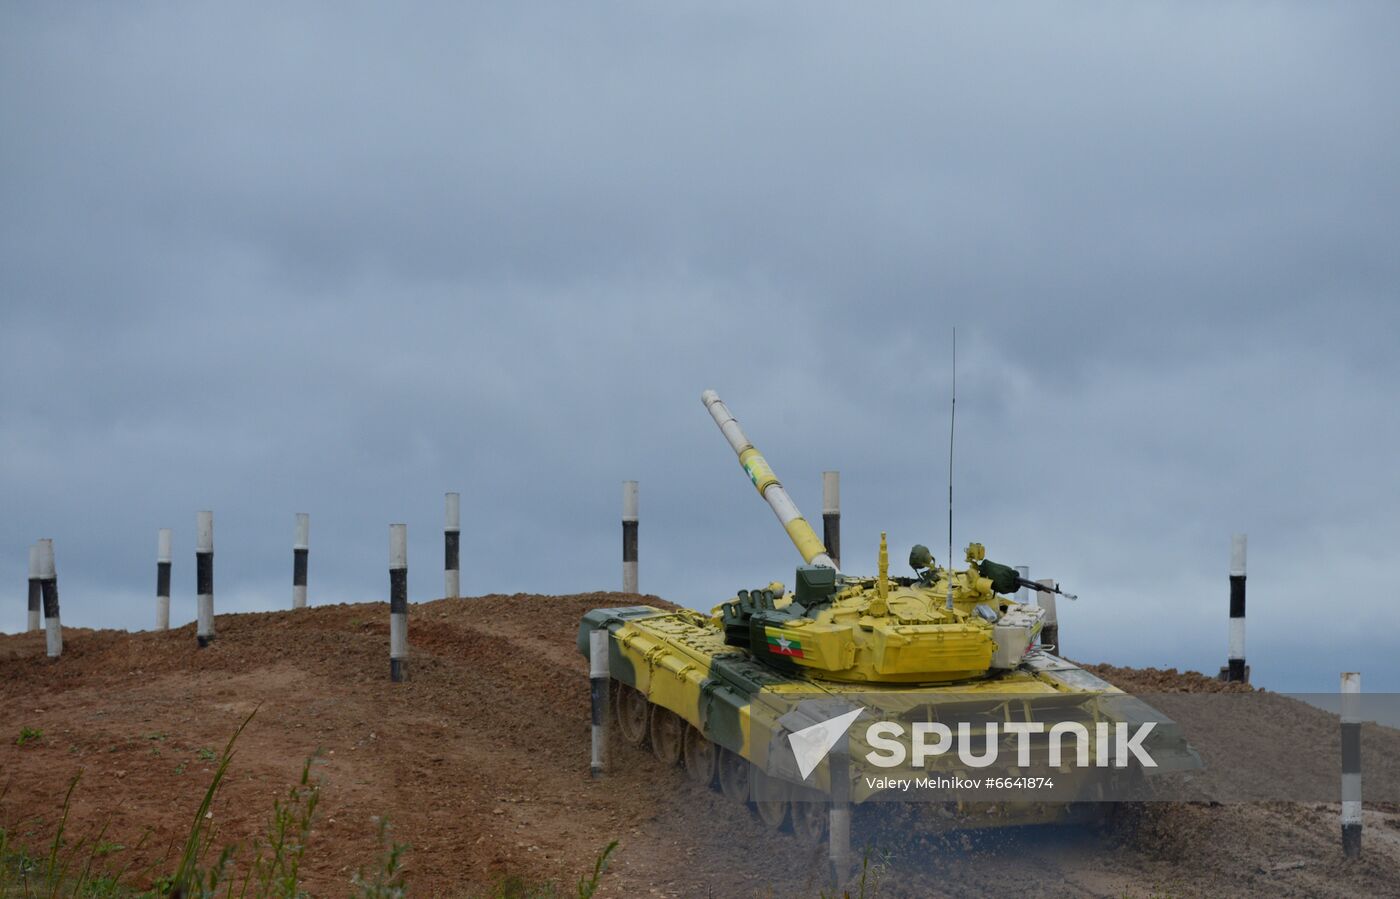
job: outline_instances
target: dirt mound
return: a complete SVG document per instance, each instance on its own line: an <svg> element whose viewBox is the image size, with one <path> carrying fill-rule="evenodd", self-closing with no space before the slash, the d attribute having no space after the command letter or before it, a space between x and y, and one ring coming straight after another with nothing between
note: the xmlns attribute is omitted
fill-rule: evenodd
<svg viewBox="0 0 1400 899"><path fill-rule="evenodd" d="M296 781L308 756L323 787L307 864L307 887L317 895L342 895L352 873L377 857L376 818L384 815L405 844L408 881L416 895L470 895L507 874L571 884L611 839L620 842L600 896L818 895L823 851L765 830L746 810L664 768L645 752L614 744L608 777L589 779L587 669L574 644L579 619L588 608L662 600L603 593L556 597L514 595L430 602L410 608L410 682L388 682L386 604L331 605L301 611L219 616L216 643L197 651L192 626L162 633L66 630L65 655L56 664L44 658L42 633L0 637L0 783L0 827L36 847L52 837L67 783L81 769L68 828L74 839L105 826L121 868L167 870L214 769L212 757L256 707L212 816L217 844L248 840L265 829L273 802ZM1400 850L1396 808L1368 812L1367 857L1349 864L1340 859L1335 805L1150 805L1114 837L1076 828L1034 828L889 843L873 859L886 870L880 896L1041 895L1345 895L1394 893ZM1095 666L1094 671L1128 689L1159 693L1235 689L1199 675ZM22 728L32 737L16 746Z"/></svg>
<svg viewBox="0 0 1400 899"><path fill-rule="evenodd" d="M1133 693L1249 693L1255 690L1250 684L1224 682L1215 677L1192 671L1181 672L1174 668L1162 669L1153 668L1139 669L1126 668L1105 664L1077 664L1126 691Z"/></svg>

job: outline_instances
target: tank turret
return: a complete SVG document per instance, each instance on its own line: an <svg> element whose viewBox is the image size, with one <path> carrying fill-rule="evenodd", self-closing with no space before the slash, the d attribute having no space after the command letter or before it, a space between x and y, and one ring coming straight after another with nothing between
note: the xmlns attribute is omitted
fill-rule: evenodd
<svg viewBox="0 0 1400 899"><path fill-rule="evenodd" d="M759 660L782 670L804 669L817 679L870 683L942 683L985 677L1020 666L1042 628L1044 609L1015 602L1007 596L1026 584L1012 568L987 560L981 543L968 545L965 570L938 566L929 549L919 544L909 555L914 577L889 577L886 535L881 535L878 574L864 578L839 571L763 456L746 436L728 408L713 390L706 390L701 398L759 493L771 507L806 563L797 569L792 592L776 592L770 587L742 591L713 611L714 623L723 628L726 642L753 653Z"/></svg>

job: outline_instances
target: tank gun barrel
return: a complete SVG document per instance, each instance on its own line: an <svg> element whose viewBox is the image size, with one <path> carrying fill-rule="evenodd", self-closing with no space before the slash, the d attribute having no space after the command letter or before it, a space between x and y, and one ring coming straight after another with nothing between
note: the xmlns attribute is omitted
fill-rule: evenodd
<svg viewBox="0 0 1400 899"><path fill-rule="evenodd" d="M714 390L705 390L702 395L702 401L738 458L741 465L760 494L773 511L796 548L808 564L833 568L837 568L821 541L795 505L762 455L745 436L737 421Z"/></svg>

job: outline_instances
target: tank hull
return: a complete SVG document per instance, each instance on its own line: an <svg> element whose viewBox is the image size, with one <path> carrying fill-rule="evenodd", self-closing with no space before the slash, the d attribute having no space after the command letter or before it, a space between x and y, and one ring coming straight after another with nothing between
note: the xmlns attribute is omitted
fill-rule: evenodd
<svg viewBox="0 0 1400 899"><path fill-rule="evenodd" d="M1081 722L1092 732L1095 725L1155 720L1152 774L1200 767L1199 758L1164 716L1087 671L1048 653L1034 653L1019 667L992 677L938 685L875 685L816 680L798 670L780 671L725 643L723 632L699 613L635 606L591 610L580 625L579 648L587 656L590 632L603 627L609 631L609 673L624 701L644 700L650 717L673 715L707 741L750 764L768 797L751 787L751 798L827 802L835 793L857 804L907 799L908 785L866 765L840 765L834 790L829 757L808 772L801 771L793 752L792 733L855 708L866 721L912 722L929 721L966 722L973 737L984 736L987 721L1042 722L1046 730L1059 722ZM974 770L956 753L929 756L915 773L955 780L972 773L983 779L1050 773L1056 781L1054 788L1010 793L995 801L980 801L990 794L950 790L944 800L930 802L927 790L921 794L928 807L919 812L920 825L933 828L1017 825L1082 819L1084 803L1105 800L1115 785L1142 772L1113 758L1096 765L1105 747L1095 745L1087 768L1061 764L1052 770L1020 766L1014 749L1000 754L996 764ZM862 727L853 727L845 739L848 758L864 758L873 750ZM1043 736L1031 748L1045 749Z"/></svg>

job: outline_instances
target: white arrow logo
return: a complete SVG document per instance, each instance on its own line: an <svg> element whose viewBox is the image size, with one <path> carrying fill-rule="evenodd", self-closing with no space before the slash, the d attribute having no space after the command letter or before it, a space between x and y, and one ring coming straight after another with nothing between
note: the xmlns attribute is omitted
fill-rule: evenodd
<svg viewBox="0 0 1400 899"><path fill-rule="evenodd" d="M836 743L846 732L863 710L858 709L791 733L787 736L802 777L805 780L827 755Z"/></svg>

